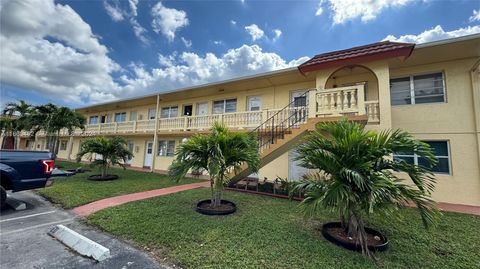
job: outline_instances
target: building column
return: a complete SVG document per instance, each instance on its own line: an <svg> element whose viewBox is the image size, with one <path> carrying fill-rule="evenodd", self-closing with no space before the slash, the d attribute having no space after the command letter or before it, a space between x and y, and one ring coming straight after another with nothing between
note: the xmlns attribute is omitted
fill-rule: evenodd
<svg viewBox="0 0 480 269"><path fill-rule="evenodd" d="M67 158L70 162L71 158L71 155L73 147L73 135L71 135L69 139L69 142L67 148Z"/></svg>
<svg viewBox="0 0 480 269"><path fill-rule="evenodd" d="M380 62L365 63L364 66L368 67L374 73L377 78L378 82L378 92L379 106L380 124L376 129L380 130L391 129L392 127L391 101L390 92L390 80L389 67L387 61L382 61Z"/></svg>
<svg viewBox="0 0 480 269"><path fill-rule="evenodd" d="M153 153L152 161L152 165L150 169L150 173L154 171L155 163L157 152L157 146L158 140L157 136L158 128L159 103L160 99L159 94L157 94L156 109L154 129L154 136L152 153Z"/></svg>

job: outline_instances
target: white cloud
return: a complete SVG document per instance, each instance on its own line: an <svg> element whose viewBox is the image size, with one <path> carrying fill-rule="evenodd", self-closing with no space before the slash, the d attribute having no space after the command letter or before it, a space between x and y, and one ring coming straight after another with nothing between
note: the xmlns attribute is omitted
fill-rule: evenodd
<svg viewBox="0 0 480 269"><path fill-rule="evenodd" d="M407 35L403 35L397 38L393 35L389 35L383 39L397 42L418 43L416 44L422 43L451 38L480 33L480 25L474 26L469 26L465 28L461 28L454 30L445 32L441 26L438 25L433 28L425 31L417 35L413 35L411 34Z"/></svg>
<svg viewBox="0 0 480 269"><path fill-rule="evenodd" d="M138 0L128 0L128 1L130 8L132 16L136 17L137 15L137 10Z"/></svg>
<svg viewBox="0 0 480 269"><path fill-rule="evenodd" d="M249 33L252 38L253 41L260 39L263 37L264 37L264 31L261 29L255 24L251 24L251 25L245 27L245 30Z"/></svg>
<svg viewBox="0 0 480 269"><path fill-rule="evenodd" d="M183 37L181 37L182 42L184 43L185 47L190 48L192 45L192 41L190 40L188 40Z"/></svg>
<svg viewBox="0 0 480 269"><path fill-rule="evenodd" d="M257 45L244 45L238 48L228 50L225 54L219 55L208 53L201 55L186 52L167 55L158 54L159 67L148 68L140 63L132 64L123 68L109 58L107 49L93 33L89 25L72 9L68 5L56 4L51 0L20 2L4 0L0 2L0 21L2 28L0 35L0 76L2 84L22 88L30 92L58 98L67 103L79 105L96 103L138 95L167 90L275 70L298 65L309 58L304 57L287 62L275 53L265 52Z"/></svg>
<svg viewBox="0 0 480 269"><path fill-rule="evenodd" d="M175 32L180 28L187 26L189 23L186 12L182 10L178 10L173 8L168 8L164 6L159 2L151 9L151 14L153 18L152 23L153 30L157 33L161 33L166 36L169 41L172 42L175 36Z"/></svg>
<svg viewBox="0 0 480 269"><path fill-rule="evenodd" d="M413 1L414 0L321 0L315 14L317 16L321 15L325 6L329 6L328 7L332 12L333 24L341 24L354 19L360 18L363 22L367 22L376 18L384 9L404 6Z"/></svg>
<svg viewBox="0 0 480 269"><path fill-rule="evenodd" d="M169 56L159 55L159 61L164 68L155 68L150 71L145 70L142 66L134 65L133 67L136 78L129 79L125 75L122 79L128 84L129 92L140 92L146 89L156 89L161 91L216 81L247 75L281 69L298 65L309 59L308 57L302 57L298 59L287 62L278 55L274 53L265 52L257 45L242 45L241 47L228 50L225 54L218 56L212 53L207 53L204 57L190 52L184 52L178 55L174 54Z"/></svg>
<svg viewBox="0 0 480 269"><path fill-rule="evenodd" d="M282 34L282 31L279 29L275 29L273 30L274 34L273 41L275 41L279 39Z"/></svg>
<svg viewBox="0 0 480 269"><path fill-rule="evenodd" d="M324 3L324 0L320 0L320 1L317 8L316 13L315 11L315 16L319 16L323 14L323 7L322 7Z"/></svg>
<svg viewBox="0 0 480 269"><path fill-rule="evenodd" d="M108 15L116 22L124 20L125 17L128 18L128 22L129 22L135 35L139 40L145 44L150 44L149 40L147 36L147 31L136 19L137 14L138 16L137 10L138 0L128 0L130 11L122 10L119 6L118 1L115 1L113 5L104 0L104 6L106 10Z"/></svg>
<svg viewBox="0 0 480 269"><path fill-rule="evenodd" d="M111 18L114 21L122 21L124 18L122 12L122 10L116 5L114 6L110 4L106 1L104 1L104 8L106 9L107 13Z"/></svg>
<svg viewBox="0 0 480 269"><path fill-rule="evenodd" d="M224 42L220 40L216 40L212 42L216 45L222 45L223 43Z"/></svg>
<svg viewBox="0 0 480 269"><path fill-rule="evenodd" d="M68 5L54 4L53 0L45 1L0 1L0 22L2 29L0 36L0 55L0 74L1 82L26 89L49 96L57 96L68 102L79 103L83 100L88 102L101 93L105 101L119 94L121 90L111 77L111 73L120 70L119 66L109 58L107 48L99 43L98 37L93 34L89 25L72 9Z"/></svg>
<svg viewBox="0 0 480 269"><path fill-rule="evenodd" d="M170 55L164 56L166 55L158 54L159 58L159 60L158 61L161 66L164 66L169 67L175 65L176 63L177 52L176 51Z"/></svg>
<svg viewBox="0 0 480 269"><path fill-rule="evenodd" d="M142 27L134 17L130 17L129 21L133 29L135 35L139 40L145 44L149 44L150 41L149 40L146 35L147 31L144 27Z"/></svg>
<svg viewBox="0 0 480 269"><path fill-rule="evenodd" d="M480 21L480 9L478 10L473 10L473 14L469 19L470 22L479 21Z"/></svg>
<svg viewBox="0 0 480 269"><path fill-rule="evenodd" d="M234 20L232 20L229 22L233 25L236 25L238 23Z"/></svg>
<svg viewBox="0 0 480 269"><path fill-rule="evenodd" d="M167 90L275 70L298 65L309 58L304 57L287 62L275 53L265 52L257 45L244 45L238 48L229 50L224 54L218 56L212 53L201 55L185 52L179 54L175 52L169 55L158 54L159 67L148 68L140 63L132 64L123 68L108 57L108 49L100 43L99 37L94 35L89 25L72 9L68 5L56 4L52 1L0 1L0 21L2 28L0 35L0 67L0 76L2 85L10 85L76 105L99 103L120 98ZM2 98L9 95L2 92Z"/></svg>

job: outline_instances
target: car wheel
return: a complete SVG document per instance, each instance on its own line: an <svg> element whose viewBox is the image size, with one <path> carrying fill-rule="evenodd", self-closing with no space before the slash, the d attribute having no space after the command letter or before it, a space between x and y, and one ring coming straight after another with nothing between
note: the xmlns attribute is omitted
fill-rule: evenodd
<svg viewBox="0 0 480 269"><path fill-rule="evenodd" d="M0 208L3 208L5 205L7 196L6 191L1 185L0 188Z"/></svg>

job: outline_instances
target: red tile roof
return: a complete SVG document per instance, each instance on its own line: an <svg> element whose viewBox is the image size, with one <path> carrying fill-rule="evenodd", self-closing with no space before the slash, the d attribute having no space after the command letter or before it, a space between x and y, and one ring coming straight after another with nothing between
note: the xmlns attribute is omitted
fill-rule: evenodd
<svg viewBox="0 0 480 269"><path fill-rule="evenodd" d="M409 57L414 48L415 44L384 41L357 47L354 47L349 49L330 52L317 55L312 58L298 67L299 71L303 73L334 67L341 66L359 64L359 63L385 59L398 57L402 57L406 58Z"/></svg>

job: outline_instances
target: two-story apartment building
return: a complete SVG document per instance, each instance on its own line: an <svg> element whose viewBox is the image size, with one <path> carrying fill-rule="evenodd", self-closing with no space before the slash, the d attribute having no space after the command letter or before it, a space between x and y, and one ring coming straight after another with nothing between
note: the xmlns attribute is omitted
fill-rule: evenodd
<svg viewBox="0 0 480 269"><path fill-rule="evenodd" d="M88 121L85 132L77 131L71 137L64 133L60 145L59 158L74 159L82 140L88 137L100 135L120 135L125 137L134 156L128 163L133 167L142 167L165 172L173 160L176 146L193 134L207 132L214 121L221 121L234 131L256 131L263 139L262 159L264 165L256 176L273 180L278 177L293 179L300 178L305 171L293 161L295 142L317 122L325 120L337 120L342 116L365 123L367 129L378 130L397 128L404 129L432 146L439 161L434 170L438 182L434 197L437 201L480 206L480 39L480 34L418 45L392 42L382 42L318 55L298 67L165 92L84 107L76 109L87 117ZM19 144L21 148L45 149L46 143L40 133L34 140L24 136ZM423 162L413 152L393 156L419 165Z"/></svg>

